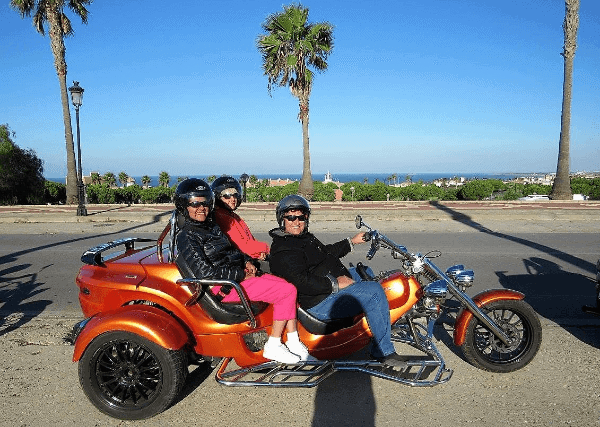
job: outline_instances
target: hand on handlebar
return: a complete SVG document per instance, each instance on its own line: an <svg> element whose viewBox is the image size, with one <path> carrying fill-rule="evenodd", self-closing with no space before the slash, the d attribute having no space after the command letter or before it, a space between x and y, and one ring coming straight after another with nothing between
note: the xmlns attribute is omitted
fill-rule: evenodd
<svg viewBox="0 0 600 427"><path fill-rule="evenodd" d="M366 242L370 240L370 234L366 232L360 232L354 236L351 240L352 243L356 245L357 244L361 244Z"/></svg>

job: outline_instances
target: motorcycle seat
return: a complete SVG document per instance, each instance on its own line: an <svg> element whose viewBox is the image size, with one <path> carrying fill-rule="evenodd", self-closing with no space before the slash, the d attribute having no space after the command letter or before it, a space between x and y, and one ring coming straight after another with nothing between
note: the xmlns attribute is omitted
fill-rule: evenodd
<svg viewBox="0 0 600 427"><path fill-rule="evenodd" d="M316 318L302 308L298 306L297 313L298 320L307 331L315 335L324 335L331 334L342 329L352 326L355 322L355 317L350 317L338 319L333 319L328 321L324 321Z"/></svg>

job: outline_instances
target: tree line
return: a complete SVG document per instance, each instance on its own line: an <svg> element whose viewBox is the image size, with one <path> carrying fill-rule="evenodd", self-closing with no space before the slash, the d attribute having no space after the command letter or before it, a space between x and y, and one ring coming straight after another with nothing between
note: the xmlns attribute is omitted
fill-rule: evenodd
<svg viewBox="0 0 600 427"><path fill-rule="evenodd" d="M507 182L493 179L472 180L459 187L444 187L429 183L417 182L403 187L391 186L379 181L373 184L354 182L344 183L340 188L343 201L433 201L476 200L514 200L532 194L549 195L553 187L549 185ZM177 185L146 188L136 185L118 188L110 187L106 184L87 185L88 202L93 203L170 203ZM274 203L291 194L299 194L299 181L282 186L269 186L268 180L254 179L246 189L246 201L252 203L259 202ZM592 179L578 177L571 179L571 189L573 193L586 195L592 200L600 200L600 177ZM336 197L337 184L313 181L314 192L312 200L316 202L334 202ZM209 182L213 182L216 176L204 178Z"/></svg>
<svg viewBox="0 0 600 427"><path fill-rule="evenodd" d="M413 183L408 175L406 181L408 185L401 187L378 182L372 184L356 182L344 183L340 188L343 201L396 201L451 200L513 200L532 194L549 195L553 188L547 185L514 183L493 179L472 180L461 186L426 184L422 182ZM13 140L15 134L6 123L0 126L0 204L13 204L67 203L66 185L45 180L43 176L43 161L38 158L34 150L20 148ZM130 178L126 172L122 171L117 175L110 171L101 175L97 172L91 173L91 183L86 186L87 202L104 204L125 203L129 204L142 203L170 203L178 183L188 178L180 175L172 186L172 177L165 171L160 172L157 187L149 187L151 180L147 174L142 177L140 185ZM251 202L277 202L287 195L300 194L301 183L296 182L281 186L270 186L267 179L259 180L254 174L247 179L249 184L246 190L246 201ZM573 193L586 195L590 200L600 200L600 178L586 179L579 176L570 180L570 189ZM313 181L313 201L334 201L336 197L337 184L332 182L326 183ZM216 178L214 174L204 179L211 184ZM394 174L386 180L391 184L398 177Z"/></svg>

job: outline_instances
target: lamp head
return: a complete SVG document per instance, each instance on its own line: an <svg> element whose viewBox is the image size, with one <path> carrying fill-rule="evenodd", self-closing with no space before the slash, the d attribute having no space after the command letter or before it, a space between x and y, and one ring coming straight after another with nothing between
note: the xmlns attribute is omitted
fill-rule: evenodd
<svg viewBox="0 0 600 427"><path fill-rule="evenodd" d="M79 86L79 82L75 81L74 81L72 86L67 89L70 91L73 105L77 108L81 106L82 105L82 101L84 89Z"/></svg>

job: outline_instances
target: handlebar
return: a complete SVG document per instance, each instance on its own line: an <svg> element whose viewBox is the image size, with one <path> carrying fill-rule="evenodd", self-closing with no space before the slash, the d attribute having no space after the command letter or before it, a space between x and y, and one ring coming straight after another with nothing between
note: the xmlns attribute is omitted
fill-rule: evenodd
<svg viewBox="0 0 600 427"><path fill-rule="evenodd" d="M366 256L369 261L374 257L377 251L382 247L387 248L392 250L392 254L395 259L403 259L411 263L419 262L426 265L433 264L433 263L421 261L422 257L419 254L415 255L408 252L407 248L394 242L386 236L373 229L362 221L362 217L359 215L355 218L355 222L357 229L364 227L368 230L363 237L363 241L371 241L371 246ZM436 273L441 272L435 266Z"/></svg>

